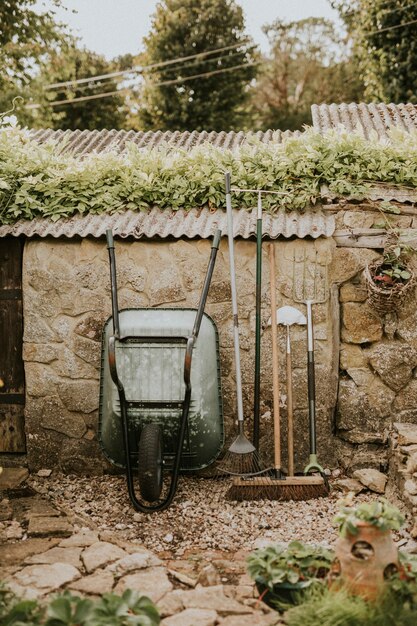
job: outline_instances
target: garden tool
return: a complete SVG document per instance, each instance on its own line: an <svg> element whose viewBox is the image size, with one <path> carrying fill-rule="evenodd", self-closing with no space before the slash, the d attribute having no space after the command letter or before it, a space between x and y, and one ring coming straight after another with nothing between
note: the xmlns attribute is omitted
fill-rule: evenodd
<svg viewBox="0 0 417 626"><path fill-rule="evenodd" d="M256 258L256 306L255 329L255 351L254 386L254 406L253 429L253 443L256 449L259 450L260 403L260 380L261 358L261 304L262 296L261 292L262 284L262 196L260 191L258 195L257 220Z"/></svg>

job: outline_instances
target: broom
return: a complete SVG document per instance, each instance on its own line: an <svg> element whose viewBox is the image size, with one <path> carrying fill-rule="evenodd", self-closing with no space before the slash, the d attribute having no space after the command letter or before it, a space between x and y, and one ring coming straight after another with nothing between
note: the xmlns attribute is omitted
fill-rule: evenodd
<svg viewBox="0 0 417 626"><path fill-rule="evenodd" d="M217 466L217 472L240 476L251 476L264 472L260 462L257 449L244 434L244 423L242 389L240 359L238 313L237 302L236 277L234 259L233 217L231 199L230 173L226 173L226 194L227 226L229 250L229 256L231 283L232 308L233 316L233 329L235 364L238 423L238 432L237 436Z"/></svg>
<svg viewBox="0 0 417 626"><path fill-rule="evenodd" d="M307 476L284 476L281 466L280 420L279 405L279 382L277 330L277 316L275 294L275 255L274 244L270 244L270 269L271 303L272 356L273 366L273 399L274 421L274 468L269 476L255 476L235 478L231 487L226 495L227 499L240 501L247 500L275 500L279 501L296 500L305 500L328 495L328 488L322 476L311 475ZM293 467L293 459L289 458L289 466Z"/></svg>

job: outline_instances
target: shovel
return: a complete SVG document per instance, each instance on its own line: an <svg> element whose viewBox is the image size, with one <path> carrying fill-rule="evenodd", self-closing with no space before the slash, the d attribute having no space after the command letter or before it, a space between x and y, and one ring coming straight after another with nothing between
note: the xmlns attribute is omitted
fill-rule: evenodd
<svg viewBox="0 0 417 626"><path fill-rule="evenodd" d="M294 476L294 437L293 414L292 374L290 327L293 325L306 325L307 321L305 316L300 311L294 307L288 306L280 307L276 312L276 324L286 326L286 374L287 396L287 412L288 434L288 476Z"/></svg>

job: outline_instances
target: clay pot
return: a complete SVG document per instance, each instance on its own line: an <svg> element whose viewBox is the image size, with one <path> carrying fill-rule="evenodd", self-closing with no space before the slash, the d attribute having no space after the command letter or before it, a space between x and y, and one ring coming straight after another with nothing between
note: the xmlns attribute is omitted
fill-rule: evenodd
<svg viewBox="0 0 417 626"><path fill-rule="evenodd" d="M390 530L383 531L371 524L364 522L357 523L358 532L355 536L347 533L345 537L339 537L335 547L335 551L341 582L346 585L353 594L359 595L367 599L375 599L379 593L385 581L394 573L399 570L398 551L393 541Z"/></svg>

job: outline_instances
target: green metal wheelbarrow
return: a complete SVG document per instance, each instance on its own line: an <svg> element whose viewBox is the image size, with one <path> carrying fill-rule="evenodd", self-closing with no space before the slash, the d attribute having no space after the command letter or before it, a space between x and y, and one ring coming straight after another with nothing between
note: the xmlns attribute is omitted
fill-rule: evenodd
<svg viewBox="0 0 417 626"><path fill-rule="evenodd" d="M214 322L204 311L221 235L219 230L215 234L198 309L139 308L119 310L118 303L114 243L111 231L107 231L107 245L109 253L112 301L112 317L107 320L103 329L100 390L99 440L104 454L111 463L126 470L128 493L134 507L141 512L161 511L170 505L176 492L179 472L196 471L205 468L214 462L221 451L224 441L219 359L219 350L217 329ZM172 475L169 481L164 480L165 469ZM135 483L139 485L140 498L136 494Z"/></svg>

